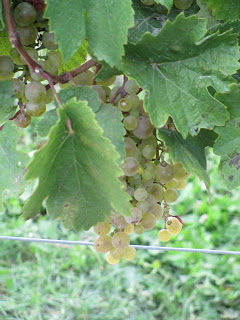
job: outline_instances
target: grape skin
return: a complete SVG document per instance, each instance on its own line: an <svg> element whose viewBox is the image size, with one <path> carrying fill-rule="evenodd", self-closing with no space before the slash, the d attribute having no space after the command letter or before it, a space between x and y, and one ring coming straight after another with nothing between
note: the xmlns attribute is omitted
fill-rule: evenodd
<svg viewBox="0 0 240 320"><path fill-rule="evenodd" d="M115 233L112 239L112 243L115 248L118 249L124 249L128 247L130 243L130 240L129 235L124 232L119 232Z"/></svg>
<svg viewBox="0 0 240 320"><path fill-rule="evenodd" d="M123 258L128 261L130 261L134 259L136 255L136 249L133 247L130 246L126 248L124 253Z"/></svg>
<svg viewBox="0 0 240 320"><path fill-rule="evenodd" d="M94 242L94 246L97 251L101 253L106 253L111 250L112 246L112 240L110 236L105 235L101 235L101 236L97 238Z"/></svg>
<svg viewBox="0 0 240 320"><path fill-rule="evenodd" d="M119 263L120 259L114 259L111 254L110 252L107 252L106 256L106 260L109 264L113 265Z"/></svg>
<svg viewBox="0 0 240 320"><path fill-rule="evenodd" d="M26 112L22 112L24 113L20 113L14 120L15 123L18 127L25 128L29 125L31 121L31 116Z"/></svg>
<svg viewBox="0 0 240 320"><path fill-rule="evenodd" d="M167 189L164 193L164 197L165 201L170 202L168 203L172 203L176 201L178 197L178 194L176 190L172 188Z"/></svg>
<svg viewBox="0 0 240 320"><path fill-rule="evenodd" d="M182 229L182 225L180 221L177 218L173 217L169 217L166 224L166 227L169 232L174 235L178 234L181 230Z"/></svg>
<svg viewBox="0 0 240 320"><path fill-rule="evenodd" d="M35 9L32 5L27 2L22 2L15 7L14 14L14 19L19 26L28 26L32 24L36 19L37 13Z"/></svg>
<svg viewBox="0 0 240 320"><path fill-rule="evenodd" d="M1 55L0 58L0 81L5 80L11 79L13 77L14 73L13 74L14 67L14 63L13 59L9 56L5 55Z"/></svg>
<svg viewBox="0 0 240 320"><path fill-rule="evenodd" d="M158 234L159 240L165 242L169 241L171 237L171 233L166 229L161 229L163 230L160 230Z"/></svg>

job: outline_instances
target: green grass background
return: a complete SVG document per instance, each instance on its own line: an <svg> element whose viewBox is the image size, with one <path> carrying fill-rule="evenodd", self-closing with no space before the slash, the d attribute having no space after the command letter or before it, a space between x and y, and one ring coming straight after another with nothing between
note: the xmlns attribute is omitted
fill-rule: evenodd
<svg viewBox="0 0 240 320"><path fill-rule="evenodd" d="M1 241L0 258L0 320L7 320L116 320L201 320L240 319L240 257L193 253L161 252L138 250L136 258L131 262L122 262L112 267L106 263L103 255L96 253L93 248L80 246L52 245L37 243L22 243L14 241ZM212 159L209 163L212 183L212 202L209 206L208 197L204 185L196 178L190 177L186 189L181 192L178 201L172 207L172 214L179 214L186 224L181 233L170 240L165 246L177 247L240 250L240 189L229 193L225 188L221 177L217 173L216 159L210 155ZM22 201L7 194L5 198L5 211L0 217L0 235L93 241L96 237L92 231L75 233L66 231L58 221L52 223L45 215L24 223L19 217ZM157 236L163 222L159 222L153 231L147 232L140 236L132 236L132 244L160 245ZM32 148L36 142L27 130L21 143L23 148Z"/></svg>

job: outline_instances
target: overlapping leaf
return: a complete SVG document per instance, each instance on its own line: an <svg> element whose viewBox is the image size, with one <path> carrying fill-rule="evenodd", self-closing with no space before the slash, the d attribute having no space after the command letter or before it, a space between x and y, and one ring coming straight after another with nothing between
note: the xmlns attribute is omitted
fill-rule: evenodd
<svg viewBox="0 0 240 320"><path fill-rule="evenodd" d="M238 0L217 0L219 1L213 0L204 0L210 10L211 10L214 17L219 20L229 21L234 20L240 19L240 1Z"/></svg>
<svg viewBox="0 0 240 320"><path fill-rule="evenodd" d="M13 87L10 81L8 80L6 81L4 81L0 82L0 126L10 118L14 116L16 110L16 106L14 106L15 95Z"/></svg>
<svg viewBox="0 0 240 320"><path fill-rule="evenodd" d="M105 216L111 214L112 210L120 213L124 215L130 215L130 209L129 196L122 190L122 186L118 178L122 173L116 163L118 155L110 141L103 137L101 129L94 118L94 114L85 101L77 101L73 99L68 102L63 110L59 110L60 119L56 126L51 129L48 143L38 152L36 152L32 161L28 167L26 179L34 179L38 178L38 185L34 192L24 206L24 212L23 217L28 218L32 217L38 212L43 200L47 198L46 202L49 215L53 219L62 218L67 226L77 229L88 229L99 221L103 220ZM67 125L67 117L71 123L71 130Z"/></svg>
<svg viewBox="0 0 240 320"><path fill-rule="evenodd" d="M23 178L26 170L26 165L29 160L28 155L23 153L16 150L16 143L19 139L20 135L16 127L12 126L10 121L4 125L4 127L0 133L0 212L2 209L2 203L1 198L2 194L6 189L10 190L15 195L19 194L23 188L25 183Z"/></svg>
<svg viewBox="0 0 240 320"><path fill-rule="evenodd" d="M169 12L173 4L173 0L155 0L155 2L163 5L168 9Z"/></svg>
<svg viewBox="0 0 240 320"><path fill-rule="evenodd" d="M197 137L188 136L187 139L183 139L181 135L176 131L164 129L157 130L161 138L163 138L167 145L170 149L170 153L172 158L175 162L182 162L183 165L190 173L195 174L202 180L203 180L209 193L210 193L210 179L206 170L206 161L205 148L209 146L212 147L217 136L214 132L207 130L202 130Z"/></svg>
<svg viewBox="0 0 240 320"><path fill-rule="evenodd" d="M227 106L231 117L224 127L215 127L214 131L215 130L219 136L214 146L213 151L217 154L221 156L221 172L223 173L225 181L227 186L230 190L235 188L240 185L240 90L238 85L233 84L229 93L221 94L216 94L216 98Z"/></svg>
<svg viewBox="0 0 240 320"><path fill-rule="evenodd" d="M59 1L57 0L47 0L47 8L45 16L50 19L50 29L55 32L57 41L64 56L64 60L68 60L76 51L83 42L85 37L87 37L90 49L96 55L99 60L105 60L111 66L119 66L121 58L124 53L124 45L127 41L127 29L133 26L133 13L130 0L104 0L106 1L90 0L86 1L82 0L73 0L70 2L66 0Z"/></svg>
<svg viewBox="0 0 240 320"><path fill-rule="evenodd" d="M212 129L215 125L222 126L229 117L224 105L209 94L207 87L211 86L220 92L229 91L228 86L234 80L229 76L237 71L240 67L238 60L240 57L236 35L232 35L230 31L222 34L216 33L204 38L206 31L206 21L202 19L197 19L194 15L187 18L181 13L172 24L168 20L157 36L153 36L149 34L145 34L137 44L128 44L126 47L126 54L123 60L123 71L136 79L141 87L149 91L149 96L145 101L145 108L149 112L151 120L156 127L160 127L165 124L169 116L172 117L177 128L182 134L185 139L190 131L190 135L196 135L201 128Z"/></svg>

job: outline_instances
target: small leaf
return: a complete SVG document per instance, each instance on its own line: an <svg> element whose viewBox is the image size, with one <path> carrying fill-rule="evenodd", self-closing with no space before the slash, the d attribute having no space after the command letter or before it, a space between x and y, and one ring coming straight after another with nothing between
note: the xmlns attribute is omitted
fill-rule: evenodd
<svg viewBox="0 0 240 320"><path fill-rule="evenodd" d="M9 119L14 116L17 108L18 107L14 106L14 101L16 97L11 81L7 80L8 81L4 81L0 82L0 126Z"/></svg>
<svg viewBox="0 0 240 320"><path fill-rule="evenodd" d="M240 90L238 85L234 84L230 86L230 93L221 94L219 93L215 95L216 99L217 99L227 106L231 117L224 127L215 127L214 130L219 136L214 146L213 151L217 154L221 156L221 171L223 175L228 188L231 190L239 186L240 184Z"/></svg>
<svg viewBox="0 0 240 320"><path fill-rule="evenodd" d="M240 19L240 1L238 0L217 0L219 1L213 0L204 0L208 7L208 9L212 11L212 15L218 20L221 20L228 21Z"/></svg>
<svg viewBox="0 0 240 320"><path fill-rule="evenodd" d="M118 212L123 215L131 215L130 210L129 196L122 189L122 184L117 178L122 175L122 171L115 163L118 157L117 153L110 141L102 136L102 130L94 119L94 114L85 101L77 101L73 99L68 102L63 110L59 110L60 119L56 126L50 131L49 140L40 151L36 152L31 163L29 164L26 178L30 180L38 178L38 185L34 192L24 205L23 217L28 218L32 217L37 214L41 206L42 201L47 198L46 202L48 213L52 219L61 218L67 226L78 230L82 228L88 229L99 221L103 221L106 215L110 215L112 211ZM71 123L71 132L67 126L67 118Z"/></svg>

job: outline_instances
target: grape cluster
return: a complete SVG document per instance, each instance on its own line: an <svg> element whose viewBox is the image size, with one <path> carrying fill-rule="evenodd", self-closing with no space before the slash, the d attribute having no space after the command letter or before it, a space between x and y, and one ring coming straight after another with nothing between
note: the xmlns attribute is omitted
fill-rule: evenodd
<svg viewBox="0 0 240 320"><path fill-rule="evenodd" d="M101 253L107 253L106 259L111 265L119 262L121 258L128 260L134 259L136 253L135 249L130 246L129 234L133 232L139 235L154 228L158 220L163 219L163 229L159 231L159 237L160 241L166 242L174 235L180 232L182 228L182 220L177 216L171 216L169 213L169 205L177 200L178 196L178 190L184 189L186 185L186 180L188 173L181 163L173 163L171 159L164 141L158 138L156 129L152 124L148 114L143 107L143 101L139 99L138 94L140 89L134 78L126 81L123 92L117 96L115 103L123 115L123 125L126 131L125 139L125 146L126 156L121 166L124 174L120 179L124 185L124 189L131 197L132 213L131 217L124 217L117 213L113 212L111 216L106 218L105 222L99 222L93 229L99 236L95 241L94 245L97 251ZM119 87L114 87L110 93L110 97L115 94ZM98 89L99 96L103 97ZM164 160L168 157L168 161Z"/></svg>
<svg viewBox="0 0 240 320"><path fill-rule="evenodd" d="M160 13L163 14L167 14L168 12L167 8L163 5L155 2L155 0L139 0L145 5L150 6L154 5L155 10ZM173 3L176 8L180 10L185 10L191 7L193 0L173 0Z"/></svg>

